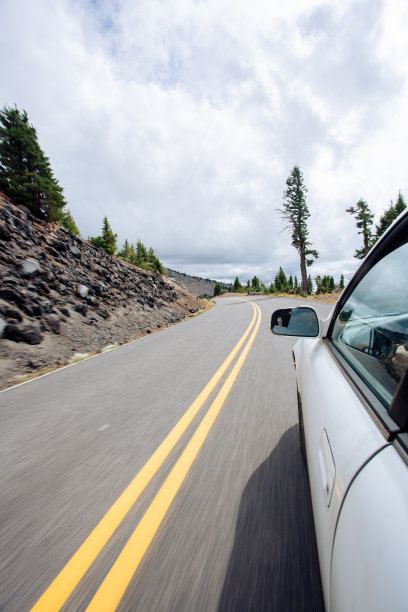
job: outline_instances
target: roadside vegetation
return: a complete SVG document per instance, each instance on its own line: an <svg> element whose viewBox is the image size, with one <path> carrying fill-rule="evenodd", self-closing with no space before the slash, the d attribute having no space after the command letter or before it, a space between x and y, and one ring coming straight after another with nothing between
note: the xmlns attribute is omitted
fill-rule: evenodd
<svg viewBox="0 0 408 612"><path fill-rule="evenodd" d="M117 252L117 234L114 234L106 216L104 216L101 235L96 237L89 237L88 239L92 244L105 250L108 254L112 255L116 254L119 258L143 269L152 271L156 271L161 274L165 274L165 269L155 254L153 248L147 249L143 243L138 239L136 247L126 239L121 251Z"/></svg>

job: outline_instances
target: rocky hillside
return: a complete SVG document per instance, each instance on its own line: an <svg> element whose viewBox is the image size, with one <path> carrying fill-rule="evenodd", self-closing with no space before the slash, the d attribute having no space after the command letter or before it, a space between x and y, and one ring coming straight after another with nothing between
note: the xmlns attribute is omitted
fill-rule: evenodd
<svg viewBox="0 0 408 612"><path fill-rule="evenodd" d="M187 274L168 269L167 272L169 277L176 281L179 284L193 294L197 296L205 296L212 297L214 293L214 289L217 281L188 275ZM228 291L230 286L221 282L221 286L223 290Z"/></svg>
<svg viewBox="0 0 408 612"><path fill-rule="evenodd" d="M207 304L167 277L145 271L106 253L57 225L46 224L34 218L27 209L16 207L0 193L0 387L3 388L18 381L23 376L70 362L78 354L99 352L109 345L123 343L179 321L203 308Z"/></svg>
<svg viewBox="0 0 408 612"><path fill-rule="evenodd" d="M169 277L176 281L182 287L186 289L193 294L197 296L207 295L208 296L213 296L214 292L214 288L216 284L216 281L212 281L208 279L204 279L197 277L192 276L169 269L167 271Z"/></svg>

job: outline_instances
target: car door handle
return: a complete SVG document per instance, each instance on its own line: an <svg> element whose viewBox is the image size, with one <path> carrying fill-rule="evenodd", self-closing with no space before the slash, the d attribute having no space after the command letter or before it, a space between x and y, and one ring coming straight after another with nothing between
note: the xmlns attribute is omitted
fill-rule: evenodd
<svg viewBox="0 0 408 612"><path fill-rule="evenodd" d="M329 441L325 428L322 432L318 455L319 457L319 464L322 483L327 506L331 505L330 504L333 491L336 473L335 465Z"/></svg>

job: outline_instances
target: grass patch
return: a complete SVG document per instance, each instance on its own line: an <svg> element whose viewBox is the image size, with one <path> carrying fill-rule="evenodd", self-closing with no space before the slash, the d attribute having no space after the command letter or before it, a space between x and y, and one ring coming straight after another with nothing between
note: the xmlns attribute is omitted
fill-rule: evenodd
<svg viewBox="0 0 408 612"><path fill-rule="evenodd" d="M71 359L69 363L72 364L77 363L84 360L89 358L91 355L87 353L75 353L73 357Z"/></svg>
<svg viewBox="0 0 408 612"><path fill-rule="evenodd" d="M102 353L106 352L110 350L112 350L118 347L119 345L115 343L115 344L108 345L102 348Z"/></svg>

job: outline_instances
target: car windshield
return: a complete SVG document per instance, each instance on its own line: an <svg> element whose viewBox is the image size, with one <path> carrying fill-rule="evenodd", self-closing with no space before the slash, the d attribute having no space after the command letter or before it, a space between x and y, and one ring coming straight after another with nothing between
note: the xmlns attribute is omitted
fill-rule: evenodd
<svg viewBox="0 0 408 612"><path fill-rule="evenodd" d="M335 322L331 339L357 373L369 386L386 407L389 407L396 388L408 365L408 244L406 243L387 255L369 270L344 305Z"/></svg>

